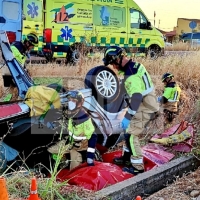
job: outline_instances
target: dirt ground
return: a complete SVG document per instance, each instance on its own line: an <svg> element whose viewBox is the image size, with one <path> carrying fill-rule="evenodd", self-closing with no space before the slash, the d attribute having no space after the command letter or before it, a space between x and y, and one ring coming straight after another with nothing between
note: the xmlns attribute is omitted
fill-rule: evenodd
<svg viewBox="0 0 200 200"><path fill-rule="evenodd" d="M172 184L161 190L146 198L143 199L148 200L200 200L200 168L199 168L194 172L192 172L188 174L186 174L181 178L177 178L175 182Z"/></svg>

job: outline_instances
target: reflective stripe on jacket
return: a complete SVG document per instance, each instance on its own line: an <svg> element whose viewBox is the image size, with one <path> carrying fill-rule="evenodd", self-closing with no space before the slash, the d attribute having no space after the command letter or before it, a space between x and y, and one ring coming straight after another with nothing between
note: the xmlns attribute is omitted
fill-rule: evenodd
<svg viewBox="0 0 200 200"><path fill-rule="evenodd" d="M84 109L80 109L80 110L74 118L70 118L68 122L68 129L74 136L74 140L76 137L76 140L82 140L84 136L85 137L89 140L90 139L92 134L94 133L95 129L93 124L91 120L88 116ZM75 121L75 125L74 123Z"/></svg>
<svg viewBox="0 0 200 200"><path fill-rule="evenodd" d="M131 96L135 93L140 93L144 96L153 91L154 88L153 83L151 79L149 74L146 69L142 64L135 62L129 61L125 67L125 72L120 72L120 74L124 73L124 78L125 82L124 82L126 90L130 97Z"/></svg>
<svg viewBox="0 0 200 200"><path fill-rule="evenodd" d="M142 102L143 97L152 92L154 88L154 86L149 74L146 69L142 64L130 60L124 67L124 71L122 72L121 70L119 73L124 75L124 85L127 93L131 98L131 102L128 111L125 116L127 119L131 119L131 115L132 117L137 111L141 102Z"/></svg>

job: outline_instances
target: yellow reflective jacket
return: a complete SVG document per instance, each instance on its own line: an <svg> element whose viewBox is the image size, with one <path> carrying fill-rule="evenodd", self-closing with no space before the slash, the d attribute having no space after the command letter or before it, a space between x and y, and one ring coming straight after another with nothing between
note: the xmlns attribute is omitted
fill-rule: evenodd
<svg viewBox="0 0 200 200"><path fill-rule="evenodd" d="M19 63L20 65L24 66L25 62L27 58L27 56L25 54L25 50L23 44L20 42L16 42L12 44L11 47L12 52L14 56Z"/></svg>
<svg viewBox="0 0 200 200"><path fill-rule="evenodd" d="M61 107L60 96L56 90L45 86L33 86L28 89L28 90L25 97L25 102L29 107L31 111L30 112L30 116L41 116L45 117L45 116L49 109L58 109Z"/></svg>
<svg viewBox="0 0 200 200"><path fill-rule="evenodd" d="M77 115L72 118L69 119L68 126L68 130L70 131L69 135L73 137L76 141L76 139L79 140L85 139L89 140L94 132L95 130L94 126L91 120L88 115L85 111L84 109L80 109L80 110L77 114Z"/></svg>
<svg viewBox="0 0 200 200"><path fill-rule="evenodd" d="M170 83L166 85L164 89L163 96L164 97L169 101L167 102L178 102L180 98L181 90L177 83L175 82L170 82Z"/></svg>

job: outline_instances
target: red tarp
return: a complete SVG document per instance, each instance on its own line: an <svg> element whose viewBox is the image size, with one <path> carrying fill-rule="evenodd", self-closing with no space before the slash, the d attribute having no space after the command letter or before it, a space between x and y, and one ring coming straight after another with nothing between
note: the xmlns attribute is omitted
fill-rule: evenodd
<svg viewBox="0 0 200 200"><path fill-rule="evenodd" d="M176 144L172 145L172 147L171 148L176 151L183 152L187 153L191 151L192 147L193 140L194 136L194 126L186 121L182 121L181 123L174 126L168 129L163 133L160 135L156 135L152 138L162 138L169 137L171 135L175 134L179 134L184 131L186 131L190 133L191 134L191 138L188 140L181 143Z"/></svg>
<svg viewBox="0 0 200 200"><path fill-rule="evenodd" d="M110 185L112 185L132 177L134 176L130 174L123 172L120 167L110 163L99 162L95 162L95 166L91 167L88 167L86 162L70 171L62 171L59 173L57 178L61 181L69 180L68 181L68 183L72 185L77 185L85 188L90 190L97 191L102 189Z"/></svg>
<svg viewBox="0 0 200 200"><path fill-rule="evenodd" d="M68 170L62 170L59 174L57 178L61 181L68 180L68 183L72 185L82 186L86 189L97 191L102 189L110 185L120 182L134 176L130 174L123 172L121 168L125 166L118 166L113 163L113 159L122 155L122 150L113 151L115 152L103 153L107 150L105 148L101 149L103 162L95 162L95 167L88 167L86 163L85 163L70 171ZM169 152L168 152L166 147L164 147L159 144L150 143L141 148L144 156L144 160L145 172L151 169L164 164L170 161L175 155ZM192 125L190 125L186 122L181 122L181 123L165 131L163 134L154 136L155 137L165 137L171 135L175 133L178 134L185 130L189 131L193 137L194 135L194 129ZM191 150L191 146L193 141L193 138L181 144L177 144L172 146L173 149L179 151L185 150L184 152Z"/></svg>

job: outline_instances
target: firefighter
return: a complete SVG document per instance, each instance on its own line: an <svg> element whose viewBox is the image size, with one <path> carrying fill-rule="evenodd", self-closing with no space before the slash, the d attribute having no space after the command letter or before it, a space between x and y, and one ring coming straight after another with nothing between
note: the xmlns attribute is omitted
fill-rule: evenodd
<svg viewBox="0 0 200 200"><path fill-rule="evenodd" d="M88 166L94 166L95 149L97 141L97 135L95 132L95 128L88 114L84 109L82 106L84 102L84 97L82 93L78 91L71 91L67 93L68 102L67 115L69 119L68 124L69 137L66 138L60 141L55 145L51 146L48 150L49 152L53 154L57 154L61 146L64 147L64 151L67 151L64 153L70 153L71 160L72 160L71 164L70 169L72 169L77 166L82 162L81 154L77 151L81 151L85 150L87 151L86 156ZM69 152L69 143L73 145L70 150Z"/></svg>
<svg viewBox="0 0 200 200"><path fill-rule="evenodd" d="M122 128L124 129L125 133L126 148L124 148L124 152L122 157L113 159L115 164L123 164L128 161L131 164L122 170L131 173L135 175L144 172L144 168L143 157L141 149L139 140L139 136L143 131L145 127L150 120L154 118L155 114L159 111L159 104L156 97L154 90L154 86L150 76L144 66L140 63L134 62L133 60L126 57L126 52L121 48L116 46L112 46L106 49L103 61L105 66L112 65L115 70L124 75L124 84L126 91L130 98L129 107L122 121ZM130 133L127 132L129 128L132 129ZM131 126L129 125L131 121Z"/></svg>
<svg viewBox="0 0 200 200"><path fill-rule="evenodd" d="M159 101L163 110L165 118L164 126L166 126L171 123L172 123L174 119L178 112L178 105L181 93L181 90L177 83L174 80L174 76L172 73L168 73L168 72L162 75L162 81L164 84L164 91L162 96L160 97L158 97L158 101Z"/></svg>
<svg viewBox="0 0 200 200"><path fill-rule="evenodd" d="M13 53L14 56L19 63L19 65L20 63L23 67L28 56L30 55L28 54L34 47L38 46L38 37L33 33L31 33L27 35L23 42L19 42L17 41L11 44L11 49Z"/></svg>
<svg viewBox="0 0 200 200"><path fill-rule="evenodd" d="M10 45L13 55L21 66L27 71L25 66L25 62L28 57L29 57L29 53L34 47L38 46L39 40L38 42L38 37L33 33L31 33L27 35L23 42L19 41L14 42ZM15 86L15 82L14 84L13 79L9 70L8 67L4 67L3 72L4 85L7 87L9 87L11 83L14 87Z"/></svg>

